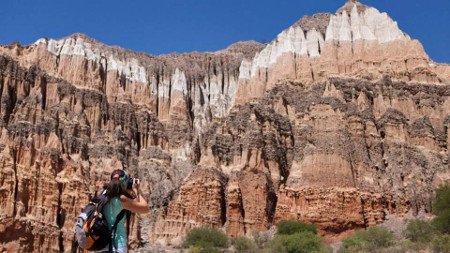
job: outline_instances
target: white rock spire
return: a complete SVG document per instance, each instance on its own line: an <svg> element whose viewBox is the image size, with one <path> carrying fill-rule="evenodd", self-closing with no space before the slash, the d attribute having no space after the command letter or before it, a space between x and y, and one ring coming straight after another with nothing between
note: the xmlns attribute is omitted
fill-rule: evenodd
<svg viewBox="0 0 450 253"><path fill-rule="evenodd" d="M83 57L91 61L97 62L104 65L106 58L108 65L108 70L117 70L121 75L123 74L128 80L147 83L147 74L144 66L140 65L138 60L133 58L127 59L120 59L112 54L105 55L101 50L93 45L85 36L81 36L76 34L59 40L49 39L44 39L44 38L37 40L34 44L39 46L40 45L46 46L48 51L54 55L79 56Z"/></svg>
<svg viewBox="0 0 450 253"><path fill-rule="evenodd" d="M329 22L326 29L325 36L314 28L306 31L300 26L293 26L279 34L275 40L270 43L268 46L255 56L250 67L248 62L244 62L243 70L250 70L240 76L243 79L249 79L257 74L259 68L269 68L272 64L276 63L278 58L285 53L294 53L298 55L305 55L312 58L320 56L322 48L328 43L352 43L358 41L366 41L377 42L381 44L399 40L410 40L410 37L402 32L399 28L396 22L391 19L386 13L380 13L377 9L363 5L356 1L351 0L338 10L336 14L330 16Z"/></svg>

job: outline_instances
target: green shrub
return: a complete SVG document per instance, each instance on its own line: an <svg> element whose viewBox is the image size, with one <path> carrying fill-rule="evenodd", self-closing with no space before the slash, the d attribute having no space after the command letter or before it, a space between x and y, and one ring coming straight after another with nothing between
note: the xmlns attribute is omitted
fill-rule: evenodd
<svg viewBox="0 0 450 253"><path fill-rule="evenodd" d="M206 246L202 247L198 246L191 246L188 252L191 253L220 253L220 251L218 249L211 246Z"/></svg>
<svg viewBox="0 0 450 253"><path fill-rule="evenodd" d="M228 238L226 234L221 231L217 229L205 228L195 228L187 233L185 242L185 246L190 247L192 246L203 249L209 248L220 247L226 247L228 242Z"/></svg>
<svg viewBox="0 0 450 253"><path fill-rule="evenodd" d="M380 227L371 227L365 231L360 234L360 236L365 242L365 248L371 252L375 252L378 249L387 247L391 245L394 239L394 237L393 233L384 228Z"/></svg>
<svg viewBox="0 0 450 253"><path fill-rule="evenodd" d="M246 237L239 237L233 241L233 244L237 253L250 253L257 252L257 247L253 241Z"/></svg>
<svg viewBox="0 0 450 253"><path fill-rule="evenodd" d="M380 227L371 227L366 230L357 232L354 236L349 237L343 240L342 246L339 252L343 253L364 252L377 252L384 248L390 247L393 243L394 237L393 233L384 228Z"/></svg>
<svg viewBox="0 0 450 253"><path fill-rule="evenodd" d="M393 245L386 248L381 249L376 253L413 253L413 252L415 253L419 251L411 251L404 245Z"/></svg>
<svg viewBox="0 0 450 253"><path fill-rule="evenodd" d="M431 241L433 237L434 231L433 226L428 222L421 220L410 220L408 222L406 230L404 232L405 237L412 241L413 242L426 243Z"/></svg>
<svg viewBox="0 0 450 253"><path fill-rule="evenodd" d="M379 248L368 249L367 242L359 238L353 236L346 239L342 242L346 246L341 247L338 252L341 253L364 253L368 252L387 253L392 253L419 252L427 248L427 245L422 243L416 243L409 240L396 241L391 243L390 246Z"/></svg>
<svg viewBox="0 0 450 253"><path fill-rule="evenodd" d="M424 242L414 242L408 239L401 241L395 244L398 244L403 247L402 248L406 249L405 251L409 250L411 252L420 252L420 251L428 249L431 242L432 237L430 240L431 241Z"/></svg>
<svg viewBox="0 0 450 253"><path fill-rule="evenodd" d="M317 230L315 226L314 225L306 224L302 222L298 221L291 221L285 220L287 221L281 221L278 225L278 234L285 235L290 235L307 231L314 233L312 234L317 234Z"/></svg>
<svg viewBox="0 0 450 253"><path fill-rule="evenodd" d="M342 245L340 250L338 251L341 253L350 253L357 252L363 249L364 249L365 243L365 241L360 237L356 235L355 236L351 236L346 238L342 240Z"/></svg>
<svg viewBox="0 0 450 253"><path fill-rule="evenodd" d="M433 212L436 216L433 222L434 227L438 230L444 233L450 234L450 184L445 185L440 187L436 190L436 199L433 205Z"/></svg>
<svg viewBox="0 0 450 253"><path fill-rule="evenodd" d="M450 235L446 234L439 234L435 236L432 242L432 244L433 252L438 253L450 253Z"/></svg>
<svg viewBox="0 0 450 253"><path fill-rule="evenodd" d="M443 212L434 218L432 223L434 227L438 230L443 233L450 234L450 210L446 211L448 212Z"/></svg>
<svg viewBox="0 0 450 253"><path fill-rule="evenodd" d="M310 231L304 231L302 232L288 235L284 234L275 236L275 237L271 242L270 246L271 252L282 253L317 253L326 251L328 249L321 241L320 237Z"/></svg>

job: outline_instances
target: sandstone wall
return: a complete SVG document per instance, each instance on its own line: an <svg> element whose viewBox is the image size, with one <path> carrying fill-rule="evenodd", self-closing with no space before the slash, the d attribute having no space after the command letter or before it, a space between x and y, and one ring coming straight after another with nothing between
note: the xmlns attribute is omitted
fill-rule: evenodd
<svg viewBox="0 0 450 253"><path fill-rule="evenodd" d="M268 181L257 184L265 190L266 200L271 199L275 206L265 205L270 212L265 214L267 220L260 221L260 225L272 224L284 219L297 219L318 225L324 235L330 236L352 229L376 224L384 221L389 213L401 216L431 211L434 187L449 180L447 125L446 117L449 113L449 85L426 87L420 84L408 84L385 79L375 83L351 79L331 79L330 81L305 88L298 84L279 85L257 103L243 105L234 111L218 126L205 145L200 163L210 166L214 164L233 178L235 173L239 174L246 171L265 177ZM245 209L239 213L236 207L230 211L230 224L228 229L238 235L251 234L252 226L246 226L243 214L248 214ZM255 190L248 184L230 185L230 206L241 206L235 199L249 189L256 196ZM237 219L243 228L235 225Z"/></svg>
<svg viewBox="0 0 450 253"><path fill-rule="evenodd" d="M435 186L449 181L450 69L448 65L435 63L430 60L419 43L400 31L395 21L375 9L350 1L335 14L321 14L303 18L268 45L251 42L240 42L218 52L152 56L105 45L79 33L59 40L42 39L29 46L11 45L0 48L0 252L62 252L70 248L76 215L94 193L101 190L111 171L121 167L143 180L142 189L151 209L150 214L133 217L129 246L134 249L156 244L179 245L186 232L197 226L219 227L233 237L268 230L282 219L296 219L316 224L323 235L334 238L348 231L384 222L389 215L403 216L430 212Z"/></svg>
<svg viewBox="0 0 450 253"><path fill-rule="evenodd" d="M239 43L218 53L161 56L157 59L116 48L106 47L82 35L77 34L59 41L41 39L36 44L24 47L17 45L1 47L3 54L0 59L1 108L1 149L2 171L0 175L1 189L0 202L2 206L0 235L3 249L13 252L20 251L60 252L69 249L73 236L74 219L95 191L100 191L114 169L123 168L146 181L143 186L153 212L133 222L132 247L138 247L146 243L152 238L157 212L168 207L170 201L182 182L194 169L199 153L195 152L200 134L213 117L220 117L228 111L232 103L239 64L243 57L250 57L259 46L256 42ZM147 68L140 67L145 61ZM107 65L113 66L108 70Z"/></svg>

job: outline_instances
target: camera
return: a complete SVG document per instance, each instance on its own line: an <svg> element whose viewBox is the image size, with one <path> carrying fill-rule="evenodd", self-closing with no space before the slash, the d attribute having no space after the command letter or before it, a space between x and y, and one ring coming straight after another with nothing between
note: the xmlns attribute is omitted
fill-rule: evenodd
<svg viewBox="0 0 450 253"><path fill-rule="evenodd" d="M140 179L134 178L132 178L130 177L127 182L127 189L132 189L133 185L133 184L138 185L140 184Z"/></svg>

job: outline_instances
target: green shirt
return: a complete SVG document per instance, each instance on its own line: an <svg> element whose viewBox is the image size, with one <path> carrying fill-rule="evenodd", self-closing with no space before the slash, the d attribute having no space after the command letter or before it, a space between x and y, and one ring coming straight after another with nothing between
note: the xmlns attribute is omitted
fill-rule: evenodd
<svg viewBox="0 0 450 253"><path fill-rule="evenodd" d="M112 229L112 227L115 222L117 215L123 210L123 206L119 198L120 197L114 197L104 206L103 213L108 223L109 228ZM125 223L126 217L125 215L119 223L118 223L116 232L114 240L114 248L117 249L126 249L127 247L127 236L125 228Z"/></svg>

